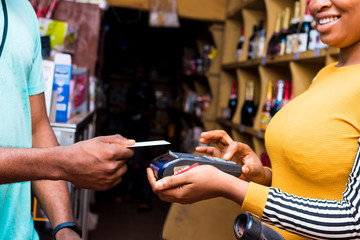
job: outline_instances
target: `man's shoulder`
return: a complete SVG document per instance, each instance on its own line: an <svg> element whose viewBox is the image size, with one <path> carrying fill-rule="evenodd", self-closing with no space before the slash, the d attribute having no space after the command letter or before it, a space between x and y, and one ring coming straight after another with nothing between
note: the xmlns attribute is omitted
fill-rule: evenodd
<svg viewBox="0 0 360 240"><path fill-rule="evenodd" d="M13 0L9 1L10 0L6 1L7 8L8 8L10 13L18 15L20 14L21 18L27 21L30 27L33 26L32 22L33 23L36 22L37 24L37 19L35 11L30 2L31 1L25 0ZM30 22L32 25L30 26Z"/></svg>

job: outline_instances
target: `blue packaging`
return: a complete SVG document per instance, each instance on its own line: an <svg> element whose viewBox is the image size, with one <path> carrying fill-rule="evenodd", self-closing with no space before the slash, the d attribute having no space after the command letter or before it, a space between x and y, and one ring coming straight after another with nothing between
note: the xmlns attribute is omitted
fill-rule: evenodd
<svg viewBox="0 0 360 240"><path fill-rule="evenodd" d="M55 57L55 69L54 78L53 91L57 92L56 115L56 122L67 122L69 117L70 110L69 109L70 88L71 74L72 70L71 61L71 56L67 54L57 54Z"/></svg>

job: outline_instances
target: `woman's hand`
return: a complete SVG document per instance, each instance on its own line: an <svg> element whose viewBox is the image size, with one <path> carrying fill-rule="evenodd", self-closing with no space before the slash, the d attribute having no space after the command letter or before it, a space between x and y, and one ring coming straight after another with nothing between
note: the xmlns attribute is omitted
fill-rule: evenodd
<svg viewBox="0 0 360 240"><path fill-rule="evenodd" d="M242 174L240 178L248 182L250 181L264 185L270 186L271 182L271 171L264 168L260 160L253 150L247 145L239 142L233 141L231 137L223 130L216 130L212 131L204 132L200 135L200 143L207 144L211 143L216 145L219 149L209 146L205 146L197 147L196 150L197 152L204 153L208 154L214 157L218 157L223 159L227 161L232 161L243 167L242 168Z"/></svg>
<svg viewBox="0 0 360 240"><path fill-rule="evenodd" d="M203 200L219 197L224 197L233 200L241 205L247 190L248 183L241 180L221 171L214 167L209 165L202 165L193 168L183 173L161 179L157 181L151 168L147 168L148 179L153 190L157 194L161 200L169 202L177 202L183 204L189 204Z"/></svg>

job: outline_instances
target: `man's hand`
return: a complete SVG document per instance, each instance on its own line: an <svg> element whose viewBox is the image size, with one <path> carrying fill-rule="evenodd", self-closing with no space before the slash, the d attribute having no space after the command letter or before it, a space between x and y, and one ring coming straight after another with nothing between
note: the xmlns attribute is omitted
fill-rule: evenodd
<svg viewBox="0 0 360 240"><path fill-rule="evenodd" d="M71 182L78 187L99 190L106 190L115 186L121 181L123 176L127 170L126 164L126 160L134 155L133 150L125 147L135 144L135 140L129 140L119 135L113 135L94 138L89 140L79 142L70 146L65 147L61 147L65 155L68 159L62 161L66 165L60 166L66 174L65 175L65 179Z"/></svg>

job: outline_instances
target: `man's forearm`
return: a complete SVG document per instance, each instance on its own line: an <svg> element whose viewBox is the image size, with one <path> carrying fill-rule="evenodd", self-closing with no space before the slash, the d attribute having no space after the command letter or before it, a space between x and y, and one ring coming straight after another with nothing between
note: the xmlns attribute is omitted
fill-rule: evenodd
<svg viewBox="0 0 360 240"><path fill-rule="evenodd" d="M65 151L61 152L62 147L58 147L58 142L45 114L43 107L44 105L42 96L35 96L30 99L32 106L32 110L39 110L32 113L33 126L32 137L32 145L35 151L45 151L50 148L52 152L48 153L50 157L41 165L45 168L49 167L54 169L55 175L48 178L42 178L48 180L32 181L32 191L39 201L50 221L53 227L54 227L61 223L66 222L73 221L73 217L72 214L68 188L65 181L51 181L51 179L58 179L59 174L58 171L62 169L61 165L56 164L63 161L57 157L60 156L66 160Z"/></svg>
<svg viewBox="0 0 360 240"><path fill-rule="evenodd" d="M73 216L72 214L67 185L65 181L54 181L45 180L41 181L32 181L32 190L34 194L41 204L48 217L50 221L52 226L54 227L63 222L69 222L73 221Z"/></svg>
<svg viewBox="0 0 360 240"><path fill-rule="evenodd" d="M17 182L45 179L52 180L64 179L64 170L61 166L64 164L61 156L65 159L61 147L51 148L36 148L32 149L20 148L6 148L0 147L0 184L12 183Z"/></svg>

